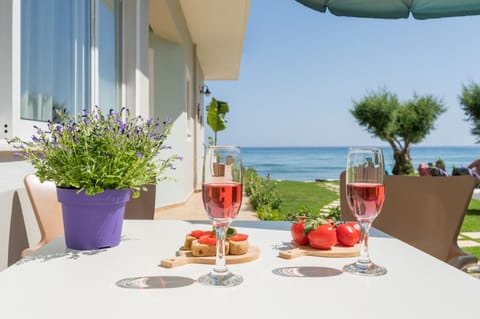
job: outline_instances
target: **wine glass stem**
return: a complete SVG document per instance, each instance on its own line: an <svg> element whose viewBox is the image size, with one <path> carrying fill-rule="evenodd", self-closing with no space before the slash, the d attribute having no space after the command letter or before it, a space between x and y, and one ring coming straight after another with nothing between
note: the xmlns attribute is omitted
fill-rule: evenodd
<svg viewBox="0 0 480 319"><path fill-rule="evenodd" d="M225 257L225 244L226 232L228 228L229 224L227 223L215 223L216 237L216 261L214 269L214 271L218 273L227 272L226 262Z"/></svg>
<svg viewBox="0 0 480 319"><path fill-rule="evenodd" d="M368 243L369 235L369 231L371 226L371 222L367 221L368 222L361 221L363 222L360 222L362 230L361 234L360 251L360 255L358 258L357 263L364 264L362 265L370 264L371 262L369 254Z"/></svg>

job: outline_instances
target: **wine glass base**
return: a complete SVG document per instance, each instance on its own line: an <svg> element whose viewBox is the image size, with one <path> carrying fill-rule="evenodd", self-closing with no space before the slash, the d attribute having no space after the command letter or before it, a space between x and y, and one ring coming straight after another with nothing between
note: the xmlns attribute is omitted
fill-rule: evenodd
<svg viewBox="0 0 480 319"><path fill-rule="evenodd" d="M204 285L216 287L231 287L239 285L243 282L243 277L239 275L236 275L228 271L223 273L219 273L213 271L209 273L198 278L198 282Z"/></svg>
<svg viewBox="0 0 480 319"><path fill-rule="evenodd" d="M387 273L387 269L383 267L370 262L365 264L363 263L356 262L351 264L343 266L343 271L357 275L368 276L381 276L386 274Z"/></svg>

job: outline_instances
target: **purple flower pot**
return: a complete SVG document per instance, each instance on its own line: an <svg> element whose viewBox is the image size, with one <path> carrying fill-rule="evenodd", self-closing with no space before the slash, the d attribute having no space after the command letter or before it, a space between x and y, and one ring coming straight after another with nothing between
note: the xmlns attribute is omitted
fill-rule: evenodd
<svg viewBox="0 0 480 319"><path fill-rule="evenodd" d="M106 190L102 193L92 196L86 195L84 191L77 194L77 190L71 189L57 188L57 196L62 208L66 246L71 249L84 250L90 250L117 246L120 241L126 202L130 199L130 189L124 190Z"/></svg>

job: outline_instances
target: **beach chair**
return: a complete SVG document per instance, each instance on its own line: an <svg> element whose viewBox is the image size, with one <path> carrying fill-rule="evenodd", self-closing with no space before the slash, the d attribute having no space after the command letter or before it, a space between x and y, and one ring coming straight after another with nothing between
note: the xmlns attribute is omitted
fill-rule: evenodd
<svg viewBox="0 0 480 319"><path fill-rule="evenodd" d="M415 247L433 256L458 268L463 269L469 265L477 262L477 258L466 253L458 247L457 240L475 185L475 179L471 176L449 176L445 177L417 176L385 176L384 180L385 188L385 200L382 210L373 223L374 227ZM345 177L345 171L340 174L340 198L342 219L349 220L354 220L349 208L346 198Z"/></svg>
<svg viewBox="0 0 480 319"><path fill-rule="evenodd" d="M22 256L25 256L33 252L57 237L63 235L63 220L61 206L57 200L56 185L52 182L48 182L41 183L36 175L31 174L24 177L24 184L34 212L40 232L41 237L39 243L22 251ZM141 191L141 196L136 199L131 199L127 202L125 210L125 219L154 219L155 209L155 185L147 185L147 191Z"/></svg>

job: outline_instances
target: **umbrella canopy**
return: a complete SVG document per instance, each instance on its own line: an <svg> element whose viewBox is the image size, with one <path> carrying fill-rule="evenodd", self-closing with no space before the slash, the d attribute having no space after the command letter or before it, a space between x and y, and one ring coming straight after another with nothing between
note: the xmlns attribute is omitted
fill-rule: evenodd
<svg viewBox="0 0 480 319"><path fill-rule="evenodd" d="M333 14L339 16L365 17L391 19L408 18L410 13L417 19L426 19L457 16L476 15L480 14L480 0L295 0L306 6L321 12L325 12L327 8Z"/></svg>

